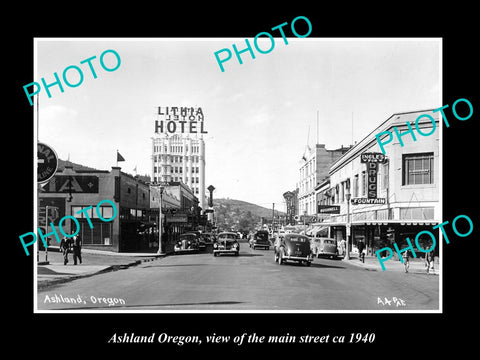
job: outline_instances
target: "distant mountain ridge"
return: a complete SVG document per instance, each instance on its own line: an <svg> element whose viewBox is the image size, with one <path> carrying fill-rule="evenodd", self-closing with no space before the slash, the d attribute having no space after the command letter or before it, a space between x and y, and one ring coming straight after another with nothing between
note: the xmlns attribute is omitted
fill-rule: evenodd
<svg viewBox="0 0 480 360"><path fill-rule="evenodd" d="M268 208L241 200L236 199L224 198L214 198L213 203L214 201L214 208L222 206L230 206L232 210L238 209L244 212L248 212L249 210L253 214L260 217L264 217L271 220L272 214L272 208ZM275 215L285 215L285 213L275 209Z"/></svg>
<svg viewBox="0 0 480 360"><path fill-rule="evenodd" d="M258 205L241 200L220 198L215 199L213 200L217 225L221 228L231 229L233 228L237 230L244 231L252 230L261 223L262 217L269 221L272 219L272 210ZM280 211L275 210L275 216L281 215L285 215L285 213Z"/></svg>

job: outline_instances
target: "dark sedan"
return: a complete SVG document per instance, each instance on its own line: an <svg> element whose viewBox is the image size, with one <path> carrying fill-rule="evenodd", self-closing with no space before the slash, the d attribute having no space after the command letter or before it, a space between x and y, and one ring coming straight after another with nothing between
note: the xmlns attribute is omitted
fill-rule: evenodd
<svg viewBox="0 0 480 360"><path fill-rule="evenodd" d="M298 234L286 234L284 237L278 238L277 243L275 247L275 261L280 265L289 261L295 261L300 263L304 263L308 266L310 266L313 259L310 244L310 240L307 236Z"/></svg>
<svg viewBox="0 0 480 360"><path fill-rule="evenodd" d="M180 235L179 238L174 247L174 253L197 252L199 249L199 238L198 234L192 232L190 233L185 233Z"/></svg>
<svg viewBox="0 0 480 360"><path fill-rule="evenodd" d="M238 240L238 235L233 232L222 232L218 234L217 239L213 245L213 255L215 256L226 253L233 254L237 256L239 255L240 246Z"/></svg>
<svg viewBox="0 0 480 360"><path fill-rule="evenodd" d="M271 244L270 245L269 235L268 231L264 231L260 230L262 231L257 231L253 236L249 243L251 248L255 249L256 248L263 248L268 250L269 249Z"/></svg>

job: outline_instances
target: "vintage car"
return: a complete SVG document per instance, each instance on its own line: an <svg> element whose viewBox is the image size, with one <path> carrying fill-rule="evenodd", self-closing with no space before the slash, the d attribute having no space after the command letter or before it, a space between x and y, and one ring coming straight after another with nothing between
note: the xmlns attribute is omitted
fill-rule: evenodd
<svg viewBox="0 0 480 360"><path fill-rule="evenodd" d="M310 246L310 240L307 236L298 234L286 234L282 237L278 237L276 241L274 254L275 262L281 265L287 261L295 261L300 263L304 263L308 266L310 266L313 258Z"/></svg>
<svg viewBox="0 0 480 360"><path fill-rule="evenodd" d="M268 231L264 230L259 230L261 231L258 231L254 234L249 242L249 246L254 249L259 248L269 249L271 244L269 239L269 235Z"/></svg>
<svg viewBox="0 0 480 360"><path fill-rule="evenodd" d="M319 257L329 257L334 258L338 257L337 240L332 238L322 237L311 237L311 249L314 256Z"/></svg>
<svg viewBox="0 0 480 360"><path fill-rule="evenodd" d="M174 252L176 253L187 252L195 252L199 250L199 236L197 233L191 232L189 233L185 233L180 235L179 238L174 247Z"/></svg>
<svg viewBox="0 0 480 360"><path fill-rule="evenodd" d="M202 232L201 237L205 244L212 244L214 240L214 237L212 233L203 233Z"/></svg>
<svg viewBox="0 0 480 360"><path fill-rule="evenodd" d="M213 245L213 255L215 256L226 253L233 254L237 256L239 255L240 246L238 240L238 235L234 232L220 232L217 236L217 238Z"/></svg>

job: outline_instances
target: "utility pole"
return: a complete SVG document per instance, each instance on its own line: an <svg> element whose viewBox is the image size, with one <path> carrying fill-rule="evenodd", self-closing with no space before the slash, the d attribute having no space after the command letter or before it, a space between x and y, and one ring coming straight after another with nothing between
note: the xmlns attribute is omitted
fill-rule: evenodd
<svg viewBox="0 0 480 360"><path fill-rule="evenodd" d="M274 232L274 215L275 203L272 203L272 235Z"/></svg>

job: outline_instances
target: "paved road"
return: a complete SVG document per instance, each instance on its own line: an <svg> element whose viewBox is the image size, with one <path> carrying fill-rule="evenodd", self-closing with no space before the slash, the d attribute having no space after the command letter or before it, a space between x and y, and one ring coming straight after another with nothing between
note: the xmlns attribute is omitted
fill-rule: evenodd
<svg viewBox="0 0 480 360"><path fill-rule="evenodd" d="M272 250L252 250L242 242L240 256L224 256L215 257L209 253L177 255L159 259L130 268L79 279L38 292L38 310L60 309L67 310L83 310L87 309L140 311L157 310L228 310L309 310L439 310L439 277L420 274L373 271L351 265L340 260L316 259L310 267L295 264L279 265L274 262Z"/></svg>

